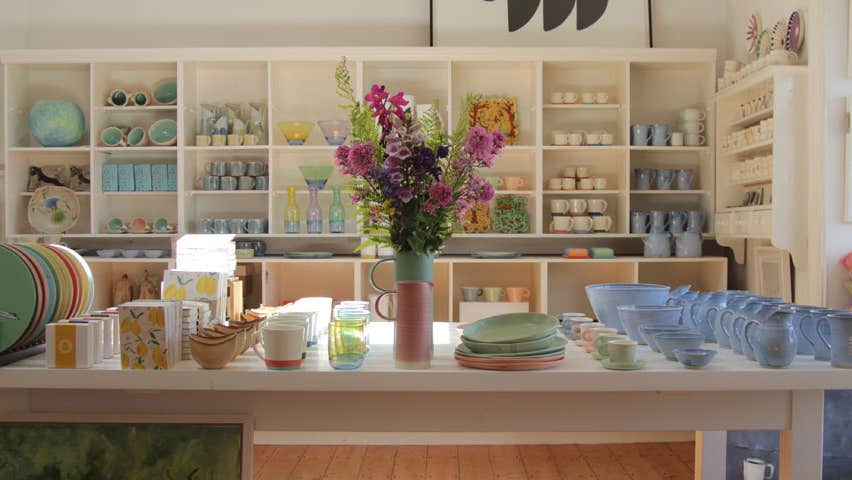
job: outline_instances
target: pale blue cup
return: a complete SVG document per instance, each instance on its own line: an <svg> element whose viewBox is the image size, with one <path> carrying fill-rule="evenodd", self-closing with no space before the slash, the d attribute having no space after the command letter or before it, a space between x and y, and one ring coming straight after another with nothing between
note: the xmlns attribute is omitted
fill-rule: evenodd
<svg viewBox="0 0 852 480"><path fill-rule="evenodd" d="M650 220L648 212L633 211L630 216L631 222L631 233L647 233L650 225Z"/></svg>
<svg viewBox="0 0 852 480"><path fill-rule="evenodd" d="M703 211L693 210L687 211L687 218L686 231L691 232L697 233L701 233L703 230L705 218Z"/></svg>
<svg viewBox="0 0 852 480"><path fill-rule="evenodd" d="M667 146L671 138L671 126L664 124L655 124L651 126L652 135L651 141L653 146Z"/></svg>
<svg viewBox="0 0 852 480"><path fill-rule="evenodd" d="M654 178L655 170L647 168L634 168L635 188L638 190L650 190Z"/></svg>
<svg viewBox="0 0 852 480"><path fill-rule="evenodd" d="M671 190L672 188L674 177L674 171L671 169L657 169L655 177L656 177L656 188L659 190Z"/></svg>
<svg viewBox="0 0 852 480"><path fill-rule="evenodd" d="M631 127L631 144L635 146L648 146L653 134L651 125L643 124L636 124Z"/></svg>
<svg viewBox="0 0 852 480"><path fill-rule="evenodd" d="M685 226L687 220L687 216L685 212L679 211L672 211L668 212L669 218L669 231L673 233L680 233L684 232Z"/></svg>
<svg viewBox="0 0 852 480"><path fill-rule="evenodd" d="M818 321L818 325L828 322L830 326L830 340L826 339L818 327L817 333L821 341L829 346L832 367L852 369L852 311L840 311L834 310Z"/></svg>
<svg viewBox="0 0 852 480"><path fill-rule="evenodd" d="M676 188L679 190L691 190L695 174L694 170L686 169L676 169L675 172L675 178Z"/></svg>
<svg viewBox="0 0 852 480"><path fill-rule="evenodd" d="M669 216L668 212L656 210L650 212L650 233L664 233L668 231L669 225Z"/></svg>
<svg viewBox="0 0 852 480"><path fill-rule="evenodd" d="M830 360L830 352L827 345L823 344L818 337L818 321L832 311L830 309L819 307L802 308L808 312L803 312L798 320L798 329L797 333L801 335L800 350L800 354L804 350L809 350L816 360ZM830 328L826 322L822 329L827 338L830 337Z"/></svg>

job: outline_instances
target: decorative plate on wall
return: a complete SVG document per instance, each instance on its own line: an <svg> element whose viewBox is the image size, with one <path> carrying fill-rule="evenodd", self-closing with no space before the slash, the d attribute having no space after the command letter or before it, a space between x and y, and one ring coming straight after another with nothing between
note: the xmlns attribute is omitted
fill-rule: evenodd
<svg viewBox="0 0 852 480"><path fill-rule="evenodd" d="M757 53L757 50L759 37L763 29L762 26L762 21L759 12L754 12L748 19L747 23L746 38L748 46L748 53L752 54Z"/></svg>
<svg viewBox="0 0 852 480"><path fill-rule="evenodd" d="M75 193L70 189L63 187L48 186L37 189L33 194L28 205L28 220L33 229L41 233L55 234L67 232L77 224L80 212L80 203Z"/></svg>
<svg viewBox="0 0 852 480"><path fill-rule="evenodd" d="M791 14L787 23L787 30L785 48L790 51L799 52L803 45L805 31L805 27L801 11L797 10Z"/></svg>
<svg viewBox="0 0 852 480"><path fill-rule="evenodd" d="M757 58L764 57L770 54L772 50L772 34L770 29L764 29L760 34L758 38L757 47Z"/></svg>
<svg viewBox="0 0 852 480"><path fill-rule="evenodd" d="M780 20L773 26L772 33L772 50L784 50L788 33L788 24L786 20Z"/></svg>
<svg viewBox="0 0 852 480"><path fill-rule="evenodd" d="M483 127L490 131L499 131L503 132L506 138L506 145L514 145L519 134L517 112L517 99L512 97L505 97L493 96L491 97L484 97L473 104L470 113L470 121L471 125L478 125Z"/></svg>

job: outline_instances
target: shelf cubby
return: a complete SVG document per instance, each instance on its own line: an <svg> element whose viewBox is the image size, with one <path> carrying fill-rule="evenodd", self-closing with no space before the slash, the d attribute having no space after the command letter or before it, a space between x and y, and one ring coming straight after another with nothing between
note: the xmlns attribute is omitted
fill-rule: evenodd
<svg viewBox="0 0 852 480"><path fill-rule="evenodd" d="M170 268L168 259L150 259L138 258L132 259L114 258L107 262L99 257L94 257L94 261L89 261L89 266L95 279L95 286L92 309L94 310L105 309L113 306L112 298L114 285L126 274L133 284L137 287L139 282L143 280L146 272L155 285L159 287L164 271Z"/></svg>
<svg viewBox="0 0 852 480"><path fill-rule="evenodd" d="M452 266L452 275L453 285L452 294L453 314L452 318L459 319L459 303L462 299L461 292L461 286L492 287L522 287L527 288L531 291L530 306L530 311L540 311L543 297L541 275L543 266L538 263L530 263L514 261L507 261L491 260L484 262L455 262Z"/></svg>
<svg viewBox="0 0 852 480"><path fill-rule="evenodd" d="M439 111L446 129L450 102L449 80L450 62L440 61L365 61L363 65L363 95L368 94L372 85L384 85L389 95L393 95L400 91L413 96L417 104L424 105L437 102Z"/></svg>
<svg viewBox="0 0 852 480"><path fill-rule="evenodd" d="M266 287L263 296L265 305L281 305L302 297L324 296L333 298L335 302L355 298L354 269L356 263L349 261L288 261L286 262L270 262L264 264Z"/></svg>
<svg viewBox="0 0 852 480"><path fill-rule="evenodd" d="M547 293L547 311L551 313L572 312L593 313L585 292L585 286L590 284L605 283L632 283L637 281L638 276L636 263L628 260L615 259L602 262L560 261L556 260L546 263Z"/></svg>
<svg viewBox="0 0 852 480"><path fill-rule="evenodd" d="M336 94L335 71L337 61L277 61L271 63L271 105L269 130L273 146L287 146L287 142L278 126L278 122L295 121L307 121L345 119L345 112L338 107L343 102ZM324 146L328 145L318 125L315 125L305 143L306 146Z"/></svg>

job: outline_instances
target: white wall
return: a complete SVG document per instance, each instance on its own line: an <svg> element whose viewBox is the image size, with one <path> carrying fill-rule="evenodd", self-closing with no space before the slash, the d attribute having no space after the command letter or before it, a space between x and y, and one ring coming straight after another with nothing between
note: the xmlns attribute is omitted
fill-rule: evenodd
<svg viewBox="0 0 852 480"><path fill-rule="evenodd" d="M653 5L654 28L653 30L655 47L677 48L715 48L719 51L718 58L722 60L728 58L729 54L728 35L728 14L729 6L724 2L719 1L675 0L654 0Z"/></svg>
<svg viewBox="0 0 852 480"><path fill-rule="evenodd" d="M809 26L808 17L808 10L809 0L727 0L727 43L731 57L743 61L750 60L747 51L747 42L745 36L747 20L752 12L759 12L762 19L764 28L770 28L778 21L782 19L788 19L793 10L800 9L804 12L806 27ZM800 53L802 62L807 63L808 36L811 32L806 31L805 42L802 52Z"/></svg>

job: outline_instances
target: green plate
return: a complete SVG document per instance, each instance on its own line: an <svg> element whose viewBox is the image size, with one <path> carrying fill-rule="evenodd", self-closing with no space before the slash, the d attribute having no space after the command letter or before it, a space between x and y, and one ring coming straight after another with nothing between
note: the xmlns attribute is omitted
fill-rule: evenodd
<svg viewBox="0 0 852 480"><path fill-rule="evenodd" d="M559 347L563 347L567 343L565 339L554 334L543 338L527 342L513 343L487 343L475 342L463 336L461 339L464 345L468 347L473 352L481 354L516 354L545 349L550 349Z"/></svg>
<svg viewBox="0 0 852 480"><path fill-rule="evenodd" d="M36 308L37 292L31 272L23 260L10 250L0 247L0 293L0 311L7 312L17 316L16 320L0 317L0 351L6 350L16 342L27 331Z"/></svg>
<svg viewBox="0 0 852 480"><path fill-rule="evenodd" d="M641 369L645 366L646 362L645 360L639 359L633 364L621 363L614 363L609 360L609 358L604 358L606 359L601 360L601 364L607 369L612 370L622 370L624 371L637 370Z"/></svg>
<svg viewBox="0 0 852 480"><path fill-rule="evenodd" d="M512 343L527 342L547 337L555 333L558 323L557 319L550 315L539 313L515 313L493 316L480 320L469 325L462 331L465 338L475 342L486 343Z"/></svg>
<svg viewBox="0 0 852 480"><path fill-rule="evenodd" d="M565 352L564 346L521 353L507 353L485 354L476 353L472 351L466 346L463 344L459 344L456 349L455 352L460 355L469 357L480 358L539 358L548 357Z"/></svg>

